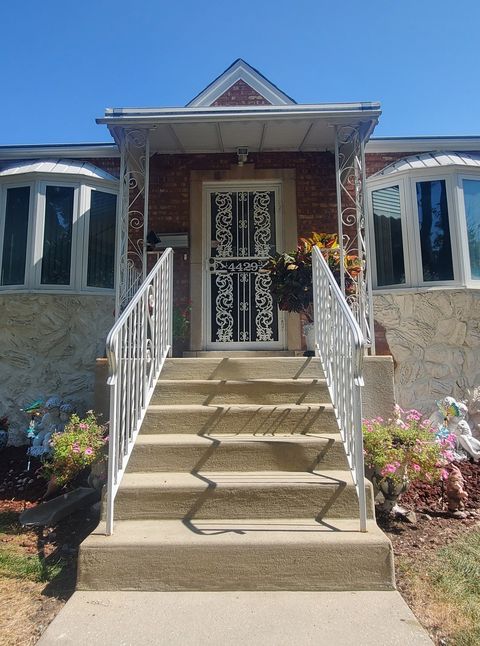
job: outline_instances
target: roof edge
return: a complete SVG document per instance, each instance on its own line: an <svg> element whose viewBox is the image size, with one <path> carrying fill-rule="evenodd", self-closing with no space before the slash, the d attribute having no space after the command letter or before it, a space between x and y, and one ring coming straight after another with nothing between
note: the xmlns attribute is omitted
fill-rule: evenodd
<svg viewBox="0 0 480 646"><path fill-rule="evenodd" d="M119 157L120 155L117 145L112 143L95 143L93 144L56 144L22 145L14 145L0 146L0 160L26 159L69 158L82 158L86 157L99 158Z"/></svg>
<svg viewBox="0 0 480 646"><path fill-rule="evenodd" d="M413 153L418 152L440 151L444 150L455 151L459 150L472 151L480 151L480 136L476 135L470 135L466 136L425 136L403 137L374 137L370 139L366 146L366 153L399 152Z"/></svg>

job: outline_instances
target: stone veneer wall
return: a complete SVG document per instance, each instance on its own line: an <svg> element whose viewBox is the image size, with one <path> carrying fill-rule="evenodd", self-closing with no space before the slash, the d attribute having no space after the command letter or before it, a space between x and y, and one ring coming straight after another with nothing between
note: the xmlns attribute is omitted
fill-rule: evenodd
<svg viewBox="0 0 480 646"><path fill-rule="evenodd" d="M11 422L10 442L14 444L24 443L24 430L28 424L28 418L18 410L33 400L57 394L75 404L81 414L93 405L95 358L104 356L106 335L113 324L114 296L49 294L0 294L0 416L7 414Z"/></svg>
<svg viewBox="0 0 480 646"><path fill-rule="evenodd" d="M385 329L385 337L395 362L395 390L398 404L404 408L415 407L427 413L432 412L435 401L447 395L463 398L467 389L480 384L480 290L455 289L383 294L374 295L374 317Z"/></svg>

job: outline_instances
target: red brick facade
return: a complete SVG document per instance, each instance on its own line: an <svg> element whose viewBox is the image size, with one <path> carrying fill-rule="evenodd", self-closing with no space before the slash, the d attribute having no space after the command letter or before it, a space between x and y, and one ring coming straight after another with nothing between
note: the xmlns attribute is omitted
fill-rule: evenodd
<svg viewBox="0 0 480 646"><path fill-rule="evenodd" d="M268 105L272 104L260 94L241 79L239 79L212 104L213 107L224 106L243 106Z"/></svg>

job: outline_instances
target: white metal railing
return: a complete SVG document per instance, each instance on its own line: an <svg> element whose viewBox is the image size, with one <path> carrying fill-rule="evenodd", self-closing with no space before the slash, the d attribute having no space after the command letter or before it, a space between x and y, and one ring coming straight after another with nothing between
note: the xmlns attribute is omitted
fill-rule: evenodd
<svg viewBox="0 0 480 646"><path fill-rule="evenodd" d="M359 500L360 531L366 532L366 503L364 473L361 390L363 386L363 377L362 372L365 341L361 330L326 261L318 247L314 247L312 255L313 275L313 299L316 354L320 357L352 474Z"/></svg>
<svg viewBox="0 0 480 646"><path fill-rule="evenodd" d="M170 354L172 339L173 251L168 248L159 259L109 333L106 344L109 367L110 407L108 480L107 487L106 533L110 535L113 531L114 509L114 500L159 375L166 357Z"/></svg>

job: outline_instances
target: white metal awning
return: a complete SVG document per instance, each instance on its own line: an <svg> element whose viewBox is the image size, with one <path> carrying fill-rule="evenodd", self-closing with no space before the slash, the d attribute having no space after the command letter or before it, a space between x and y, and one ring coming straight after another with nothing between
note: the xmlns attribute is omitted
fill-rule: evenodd
<svg viewBox="0 0 480 646"><path fill-rule="evenodd" d="M416 170L422 170L453 166L459 166L474 167L480 170L480 154L476 153L454 152L431 152L405 157L389 165L369 178L370 179L390 176L390 175L402 172Z"/></svg>
<svg viewBox="0 0 480 646"><path fill-rule="evenodd" d="M27 174L57 174L88 178L91 179L118 183L118 179L101 169L90 163L75 160L55 159L45 159L38 161L26 161L11 163L0 166L0 178L4 178L10 176L15 176Z"/></svg>
<svg viewBox="0 0 480 646"><path fill-rule="evenodd" d="M365 140L369 138L381 113L379 103L350 103L307 105L188 108L153 108L149 109L123 108L108 109L103 118L97 119L97 123L107 125L117 142L120 129L146 128L150 130L150 151L168 154L236 152L237 148L245 146L252 152L266 152L289 151L300 152L334 150L335 142L335 126L360 126Z"/></svg>

